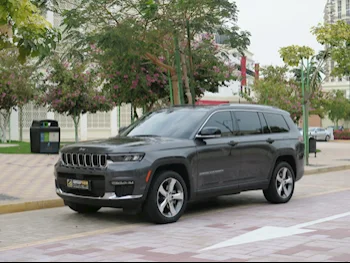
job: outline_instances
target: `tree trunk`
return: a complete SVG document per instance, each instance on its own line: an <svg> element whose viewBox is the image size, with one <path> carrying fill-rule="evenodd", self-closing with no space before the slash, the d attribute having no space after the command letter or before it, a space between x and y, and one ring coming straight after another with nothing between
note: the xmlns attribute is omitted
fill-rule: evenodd
<svg viewBox="0 0 350 263"><path fill-rule="evenodd" d="M78 128L80 121L80 116L75 115L74 114L73 119L75 130L75 142L78 143L79 141Z"/></svg>
<svg viewBox="0 0 350 263"><path fill-rule="evenodd" d="M133 118L135 119L133 120L138 120L139 118L137 111L137 107L135 105L133 108L134 114Z"/></svg>
<svg viewBox="0 0 350 263"><path fill-rule="evenodd" d="M171 71L172 81L173 91L174 105L180 105L179 88L179 84L178 77L176 71Z"/></svg>
<svg viewBox="0 0 350 263"><path fill-rule="evenodd" d="M7 129L11 113L11 111L3 111L1 112L2 118L0 123L1 135L1 142L3 143L7 143Z"/></svg>
<svg viewBox="0 0 350 263"><path fill-rule="evenodd" d="M20 140L22 143L23 139L23 128L24 124L23 121L24 123L23 116L24 118L23 113L23 107L19 107L19 118L20 134Z"/></svg>
<svg viewBox="0 0 350 263"><path fill-rule="evenodd" d="M182 65L184 80L185 78L185 87L186 95L188 100L188 104L191 105L193 105L192 94L190 88L189 80L188 76L188 72L187 67L185 55L182 51L180 56Z"/></svg>

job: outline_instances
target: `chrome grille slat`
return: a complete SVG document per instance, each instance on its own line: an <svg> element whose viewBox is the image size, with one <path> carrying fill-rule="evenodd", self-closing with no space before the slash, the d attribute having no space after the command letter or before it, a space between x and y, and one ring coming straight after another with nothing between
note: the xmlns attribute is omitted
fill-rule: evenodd
<svg viewBox="0 0 350 263"><path fill-rule="evenodd" d="M106 168L108 164L107 159L107 155L105 154L97 154L83 153L85 154L79 153L62 153L62 163L64 166L76 168Z"/></svg>

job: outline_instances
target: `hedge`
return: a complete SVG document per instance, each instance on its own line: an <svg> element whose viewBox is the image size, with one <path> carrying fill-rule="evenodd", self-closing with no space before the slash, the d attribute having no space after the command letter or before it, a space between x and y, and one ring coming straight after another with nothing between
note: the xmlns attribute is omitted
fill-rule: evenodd
<svg viewBox="0 0 350 263"><path fill-rule="evenodd" d="M336 131L334 132L334 136L335 140L350 140L350 130L346 130L344 131Z"/></svg>

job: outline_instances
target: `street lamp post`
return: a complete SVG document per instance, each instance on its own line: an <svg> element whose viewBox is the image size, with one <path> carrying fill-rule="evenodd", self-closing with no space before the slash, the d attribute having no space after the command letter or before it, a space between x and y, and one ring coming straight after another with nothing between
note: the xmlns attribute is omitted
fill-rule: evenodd
<svg viewBox="0 0 350 263"><path fill-rule="evenodd" d="M304 64L302 59L301 68L301 75L302 87L303 107L303 134L305 146L304 154L305 158L305 164L308 165L309 165L309 143L308 122L307 109L306 92L305 87L304 68Z"/></svg>

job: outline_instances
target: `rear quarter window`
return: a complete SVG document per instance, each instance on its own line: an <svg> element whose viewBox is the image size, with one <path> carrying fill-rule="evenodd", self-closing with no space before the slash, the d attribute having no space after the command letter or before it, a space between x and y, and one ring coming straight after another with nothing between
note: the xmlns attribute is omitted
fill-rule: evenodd
<svg viewBox="0 0 350 263"><path fill-rule="evenodd" d="M290 130L290 128L287 123L283 115L279 114L269 113L264 113L265 118L267 123L269 126L272 133L288 133Z"/></svg>

